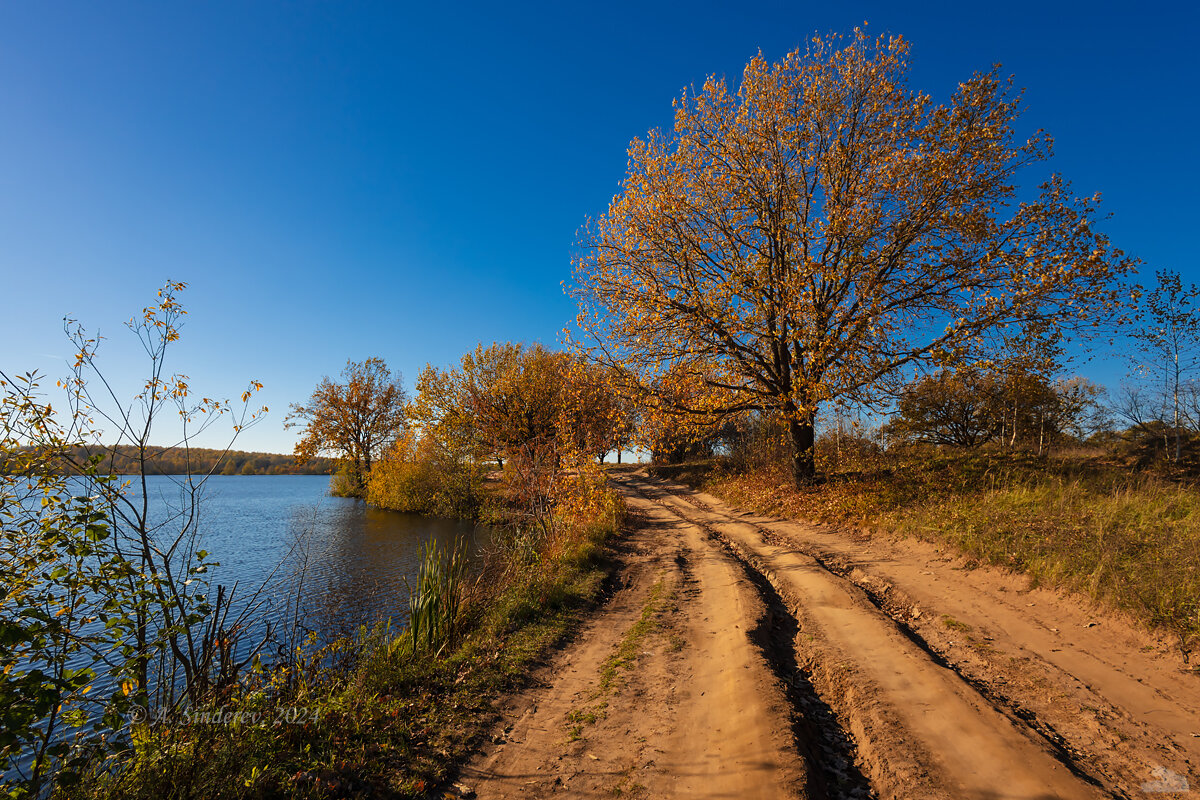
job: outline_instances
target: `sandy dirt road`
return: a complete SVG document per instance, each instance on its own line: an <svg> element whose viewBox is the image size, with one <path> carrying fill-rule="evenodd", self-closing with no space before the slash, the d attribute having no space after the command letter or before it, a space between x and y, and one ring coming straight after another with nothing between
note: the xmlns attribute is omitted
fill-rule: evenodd
<svg viewBox="0 0 1200 800"><path fill-rule="evenodd" d="M986 569L965 570L959 560L931 546L742 513L711 496L628 472L616 477L636 518L624 554L620 589L545 670L539 687L514 701L493 742L466 767L462 780L482 797L833 797L1018 799L1183 796L1200 783L1200 677L1186 671L1168 646L1072 597L1027 587L1021 577Z"/></svg>
<svg viewBox="0 0 1200 800"><path fill-rule="evenodd" d="M519 700L489 747L464 770L462 781L483 798L539 797L557 793L572 797L681 796L703 798L775 798L804 796L808 778L803 760L795 750L785 694L751 637L765 610L734 560L705 543L700 530L644 498L630 498L635 527L626 543L619 591L548 668L543 685Z"/></svg>

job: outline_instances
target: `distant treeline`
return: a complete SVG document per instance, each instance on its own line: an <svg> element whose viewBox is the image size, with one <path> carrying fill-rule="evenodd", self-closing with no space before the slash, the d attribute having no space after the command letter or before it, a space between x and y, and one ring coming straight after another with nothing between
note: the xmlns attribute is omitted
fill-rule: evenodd
<svg viewBox="0 0 1200 800"><path fill-rule="evenodd" d="M152 475L182 475L190 472L194 475L212 473L219 475L330 475L337 467L337 462L330 458L315 458L302 465L296 463L295 456L278 453L247 453L240 450L212 450L201 447L170 447L151 452L146 472ZM133 447L108 448L107 459L111 460L113 472L121 474L137 471L137 452Z"/></svg>
<svg viewBox="0 0 1200 800"><path fill-rule="evenodd" d="M329 475L336 469L336 460L327 458L314 458L302 465L297 464L294 455L197 448L152 448L146 452L146 473L165 475L193 474L248 475L311 474ZM137 449L131 446L118 446L91 450L104 455L103 467L117 474L130 474L139 472ZM88 456L82 448L73 448L69 459L76 463L84 463Z"/></svg>

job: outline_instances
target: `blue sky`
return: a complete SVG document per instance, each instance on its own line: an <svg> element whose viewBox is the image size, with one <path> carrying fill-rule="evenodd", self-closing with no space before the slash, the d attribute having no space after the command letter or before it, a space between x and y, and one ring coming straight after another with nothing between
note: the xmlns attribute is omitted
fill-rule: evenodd
<svg viewBox="0 0 1200 800"><path fill-rule="evenodd" d="M110 337L100 359L116 380L134 392L140 364L119 324L147 303L167 278L191 284L183 299L191 314L173 364L204 394L234 396L251 377L262 381L271 416L239 440L239 448L287 452L295 437L281 427L287 404L305 398L322 375L337 373L348 358L382 357L410 383L424 363L447 364L482 340L554 341L575 312L560 284L569 280L572 243L585 217L603 212L623 176L629 139L670 121L671 99L712 72L734 78L757 49L775 59L816 33L848 31L856 25L902 34L913 43L912 84L944 99L960 80L999 61L1028 92L1024 125L1052 132L1058 153L1052 163L1082 193L1103 191L1114 243L1146 261L1145 271L1169 266L1200 282L1193 242L1198 205L1196 32L1200 16L1191 3L984 4L894 3L489 4L309 3L7 3L0 10L0 370L65 372L61 318L68 313ZM1113 385L1125 371L1117 357L1080 368Z"/></svg>

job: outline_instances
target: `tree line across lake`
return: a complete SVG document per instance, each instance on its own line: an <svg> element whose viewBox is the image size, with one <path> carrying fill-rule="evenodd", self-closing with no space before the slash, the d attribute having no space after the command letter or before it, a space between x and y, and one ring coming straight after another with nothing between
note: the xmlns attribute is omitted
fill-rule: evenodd
<svg viewBox="0 0 1200 800"><path fill-rule="evenodd" d="M191 447L155 447L145 465L145 473L149 475L330 475L334 470L337 462L333 459L318 457L299 464L293 455ZM139 447L118 445L104 449L105 468L116 474L134 474L141 472ZM71 449L69 459L73 464L87 461L87 455L81 447ZM9 465L0 462L0 472L10 471Z"/></svg>
<svg viewBox="0 0 1200 800"><path fill-rule="evenodd" d="M147 474L283 475L288 474L327 475L332 473L336 465L333 459L318 457L299 464L293 455L203 448L167 447L157 453L147 467ZM137 448L118 446L110 450L107 456L111 460L113 471L119 474L127 474L137 471Z"/></svg>

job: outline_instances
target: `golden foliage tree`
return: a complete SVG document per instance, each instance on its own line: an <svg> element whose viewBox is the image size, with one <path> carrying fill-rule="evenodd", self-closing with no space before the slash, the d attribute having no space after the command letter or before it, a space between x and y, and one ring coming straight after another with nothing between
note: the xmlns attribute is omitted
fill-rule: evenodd
<svg viewBox="0 0 1200 800"><path fill-rule="evenodd" d="M349 468L350 494L362 497L366 479L372 465L401 433L406 426L405 407L407 399L399 374L394 377L382 358L370 358L363 362L348 361L340 383L326 376L320 382L306 404L293 404L284 426L289 428L303 426L303 431L294 451L298 462L303 463L322 454L331 454L344 460Z"/></svg>
<svg viewBox="0 0 1200 800"><path fill-rule="evenodd" d="M484 478L483 469L457 438L442 436L440 431L418 431L412 427L400 436L373 467L368 477L366 499L373 505L399 511L465 518L475 516L480 504L480 488Z"/></svg>
<svg viewBox="0 0 1200 800"><path fill-rule="evenodd" d="M481 457L493 456L501 463L512 451L535 442L548 442L556 438L564 401L564 382L567 366L565 354L550 351L539 344L529 345L507 342L477 348L463 356L457 368L439 369L429 365L421 372L416 383L417 395L411 410L413 421L424 430L439 430L441 435L470 439Z"/></svg>
<svg viewBox="0 0 1200 800"><path fill-rule="evenodd" d="M561 418L559 423L560 435L565 445L576 453L602 462L609 453L615 452L619 464L622 451L632 445L632 409L625 396L614 390L614 382L606 368L573 355L565 359Z"/></svg>
<svg viewBox="0 0 1200 800"><path fill-rule="evenodd" d="M788 425L796 484L814 479L814 424L819 406L837 398L871 402L922 363L952 364L971 357L985 337L1007 325L1038 322L1058 330L1084 329L1116 298L1111 278L1130 269L1130 262L1094 228L1097 198L1078 199L1057 175L1042 184L1036 198L1018 201L1017 171L1051 156L1051 138L1041 132L1022 142L1013 131L1020 112L1020 95L992 69L963 81L945 105L906 85L908 45L901 37L871 38L858 29L852 36L821 39L773 64L758 56L749 63L736 93L715 77L677 102L673 134L652 133L631 143L624 187L601 217L590 224L576 265L581 327L590 334L592 357L619 370L631 385L697 421L755 409L779 415ZM687 383L689 403L670 403L675 379Z"/></svg>

